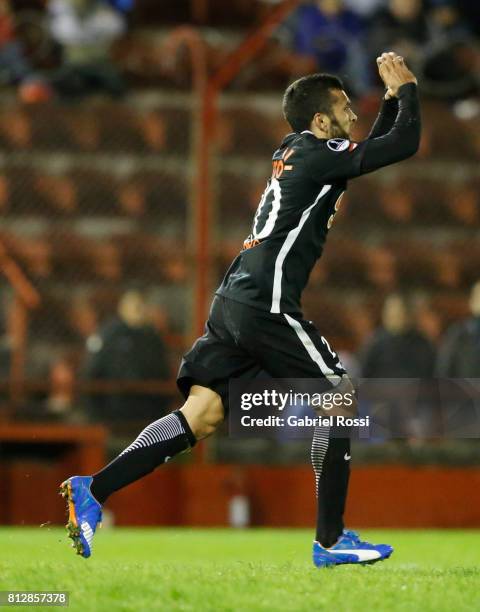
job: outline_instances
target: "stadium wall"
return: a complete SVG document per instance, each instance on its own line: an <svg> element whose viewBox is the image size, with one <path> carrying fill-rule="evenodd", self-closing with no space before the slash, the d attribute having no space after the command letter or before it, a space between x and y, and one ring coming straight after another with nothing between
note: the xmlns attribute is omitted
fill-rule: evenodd
<svg viewBox="0 0 480 612"><path fill-rule="evenodd" d="M249 499L251 526L292 527L307 527L314 524L315 502L313 495L313 479L310 467L235 466L231 465L195 466L172 466L164 468L116 494L107 506L113 513L115 523L124 526L164 525L169 526L228 526L229 502L234 495L243 494ZM457 528L478 527L480 523L480 468L411 467L403 466L370 466L354 468L348 504L347 523L356 527ZM25 460L1 464L0 469L0 524L60 524L64 522L64 505L55 492L65 470L62 465Z"/></svg>

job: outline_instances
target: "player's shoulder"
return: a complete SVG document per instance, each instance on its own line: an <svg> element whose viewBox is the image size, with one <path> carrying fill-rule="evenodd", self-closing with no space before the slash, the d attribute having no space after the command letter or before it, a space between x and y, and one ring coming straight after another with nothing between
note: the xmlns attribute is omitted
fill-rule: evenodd
<svg viewBox="0 0 480 612"><path fill-rule="evenodd" d="M305 147L311 150L319 151L323 151L327 153L339 153L345 151L352 152L359 144L348 139L342 138L320 139L316 137L312 132L303 134L303 138L305 143Z"/></svg>
<svg viewBox="0 0 480 612"><path fill-rule="evenodd" d="M302 132L294 132L285 136L281 145L279 151L285 150L285 148L289 148L294 149L298 152L303 152L307 158L313 154L316 156L324 154L326 158L335 158L336 154L340 154L344 152L351 153L358 147L359 143L347 138L317 138L314 133L309 130L305 130Z"/></svg>
<svg viewBox="0 0 480 612"><path fill-rule="evenodd" d="M301 133L293 132L286 135L283 139L281 143L279 148L274 152L274 157L280 152L284 151L286 149L294 147L297 148L302 145Z"/></svg>
<svg viewBox="0 0 480 612"><path fill-rule="evenodd" d="M288 164L284 169L296 170L288 176L298 177L298 173L306 173L311 176L313 174L317 180L333 169L338 169L340 164L353 176L359 175L356 166L358 162L358 156L353 153L360 144L344 138L319 139L312 131L306 130L289 134L283 139L280 148L275 151L273 158L274 165L280 163Z"/></svg>
<svg viewBox="0 0 480 612"><path fill-rule="evenodd" d="M297 149L308 149L316 147L322 142L326 141L319 140L310 130L306 130L301 132L293 132L286 135L283 140L281 144L280 149L287 147L293 147Z"/></svg>
<svg viewBox="0 0 480 612"><path fill-rule="evenodd" d="M306 149L320 149L324 148L327 150L336 152L340 151L344 151L348 149L352 150L358 146L358 143L352 141L345 138L317 138L314 133L309 130L305 130L302 132L292 132L284 137L280 146L280 150L286 147L302 147Z"/></svg>

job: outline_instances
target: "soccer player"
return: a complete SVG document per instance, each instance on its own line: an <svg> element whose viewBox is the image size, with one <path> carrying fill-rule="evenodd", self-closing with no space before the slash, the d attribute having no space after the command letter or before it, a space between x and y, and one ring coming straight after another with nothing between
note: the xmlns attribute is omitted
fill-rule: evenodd
<svg viewBox="0 0 480 612"><path fill-rule="evenodd" d="M254 217L251 234L230 267L214 298L204 334L183 357L176 384L187 399L181 408L147 426L119 456L93 476L75 476L69 478L60 486L69 510L68 530L78 554L89 558L95 530L101 519L101 508L111 494L144 476L213 433L224 418L228 405L228 383L231 378L253 379L261 370L276 378L308 378L326 381L340 393L353 393L353 387L337 355L311 322L303 319L299 299L314 264L320 256L348 180L408 158L418 150L420 135L420 117L416 79L401 57L390 51L377 58L378 71L386 87L385 98L379 115L368 138L358 143L350 140L350 134L357 118L340 80L333 75L313 74L299 79L287 88L283 101L284 114L293 131L273 154L273 171ZM371 563L391 556L393 547L362 542L356 533L344 529L343 516L349 477L350 437L339 437L327 428L317 427L314 433L311 456L315 474L318 508L313 560L317 567L349 563ZM343 414L351 412L344 402Z"/></svg>

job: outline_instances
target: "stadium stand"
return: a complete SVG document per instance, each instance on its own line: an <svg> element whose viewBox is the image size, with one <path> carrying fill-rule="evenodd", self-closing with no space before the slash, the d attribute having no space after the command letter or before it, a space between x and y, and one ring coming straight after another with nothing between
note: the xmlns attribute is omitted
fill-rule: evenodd
<svg viewBox="0 0 480 612"><path fill-rule="evenodd" d="M49 106L31 109L3 108L3 146L13 154L2 162L0 201L4 217L3 235L33 281L46 278L52 287L63 286L68 293L68 283L127 282L133 278L160 285L169 278L168 265L184 250L189 183L188 172L180 157L187 153L186 115L173 108L162 108L162 117L153 111L148 116L133 106L111 103L100 108L78 109L53 115ZM443 288L463 293L476 280L480 253L473 240L478 212L477 178L472 158L473 144L467 133L454 154L464 161L454 186L438 178L451 156L448 143L463 126L449 120L442 131L428 156L400 168L354 182L344 201L322 263L323 273L314 276L310 291L328 294L337 289L363 291L366 296L382 287L422 288L427 294ZM228 146L223 143L217 163L218 173L217 210L218 232L230 240L217 245L219 275L240 247L242 238L248 233L249 218L256 205L264 181L258 176L268 172L268 157L279 137L278 120L257 112L255 99L248 110L249 96L242 93L243 111L226 113L231 132ZM426 128L440 122L436 107L425 106ZM341 345L352 345L348 325L341 326ZM321 321L324 307L312 305L312 316ZM175 142L174 133L178 124L182 142ZM51 313L48 317L52 322L52 334L58 318ZM149 129L153 121L155 137Z"/></svg>
<svg viewBox="0 0 480 612"><path fill-rule="evenodd" d="M58 344L78 352L84 340L75 316L81 311L71 295L80 293L96 323L109 314L120 292L134 282L163 294L172 293L192 312L190 293L195 266L192 256L192 233L196 220L191 201L197 101L180 90L190 87L189 70L182 71L182 57L173 78L159 58L150 63L168 37L169 29L186 21L210 26L201 30L207 42L210 68L214 67L269 7L263 2L238 2L208 2L205 11L195 3L177 2L161 8L154 2L139 2L130 19L130 31L118 45L116 58L129 81L131 91L123 102L96 98L67 106L53 101L36 105L20 104L7 93L0 101L0 209L2 216L1 239L42 296L42 305L31 321L29 352L35 361L36 345ZM414 160L354 182L345 196L323 259L315 269L305 299L306 313L322 328L322 320L328 318L330 338L338 349L357 350L373 323L365 323L365 308L370 305L376 323L384 295L395 290L419 291L434 304L443 328L467 312L467 290L478 277L480 250L476 242L479 204L478 155L480 151L480 127L473 119L460 119L444 101L424 100L425 134L420 154ZM214 155L213 250L215 267L212 278L212 287L241 246L269 172L269 157L288 127L281 118L279 93L242 89L240 79L222 96L220 118L211 142ZM178 300L168 299L166 305L177 354L189 344L191 315L180 321ZM370 100L356 101L361 113L357 137L364 137L377 109ZM41 10L42 2L19 2L17 8ZM39 360L48 359L48 351L38 350Z"/></svg>

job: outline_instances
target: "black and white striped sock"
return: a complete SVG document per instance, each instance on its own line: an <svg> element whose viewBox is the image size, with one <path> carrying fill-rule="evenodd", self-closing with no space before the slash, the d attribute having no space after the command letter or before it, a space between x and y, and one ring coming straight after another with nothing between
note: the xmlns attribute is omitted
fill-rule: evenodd
<svg viewBox="0 0 480 612"><path fill-rule="evenodd" d="M324 461L329 445L329 436L330 426L316 426L314 432L314 436L312 441L311 454L311 460L315 475L315 487L316 495L318 498L318 487L319 479L322 473Z"/></svg>
<svg viewBox="0 0 480 612"><path fill-rule="evenodd" d="M178 410L148 425L124 451L103 469L94 475L91 485L91 492L101 505L114 492L143 477L176 455L194 446L196 440L182 412Z"/></svg>
<svg viewBox="0 0 480 612"><path fill-rule="evenodd" d="M315 476L317 504L316 540L326 547L332 546L341 534L344 526L343 519L347 493L350 470L350 438L340 438L335 435L335 429L328 427L316 427L312 443L311 458Z"/></svg>

